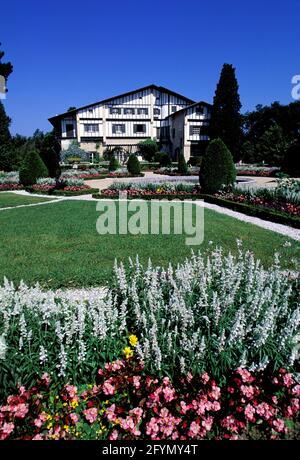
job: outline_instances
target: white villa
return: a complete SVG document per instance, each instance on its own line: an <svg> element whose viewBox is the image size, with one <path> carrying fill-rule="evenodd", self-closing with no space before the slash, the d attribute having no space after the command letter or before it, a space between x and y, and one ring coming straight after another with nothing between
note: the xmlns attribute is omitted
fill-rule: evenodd
<svg viewBox="0 0 300 460"><path fill-rule="evenodd" d="M68 148L72 140L77 140L81 148L90 154L92 159L95 153L102 155L106 149L116 148L120 151L124 151L129 153L137 151L138 143L148 138L156 139L160 143L163 150L176 159L181 150L187 160L192 156L197 156L203 153L209 140L208 131L211 105L205 102L197 102L163 87L152 84L148 86L107 99L54 116L48 119L54 128L63 150Z"/></svg>

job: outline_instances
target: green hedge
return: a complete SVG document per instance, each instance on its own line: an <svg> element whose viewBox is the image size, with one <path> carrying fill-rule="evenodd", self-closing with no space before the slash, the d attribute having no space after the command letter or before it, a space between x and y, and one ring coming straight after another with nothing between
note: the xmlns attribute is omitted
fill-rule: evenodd
<svg viewBox="0 0 300 460"><path fill-rule="evenodd" d="M88 194L94 194L99 192L99 190L95 188L89 188L91 189L87 189L76 191L70 191L58 190L54 190L52 193L52 195L59 196L78 196Z"/></svg>
<svg viewBox="0 0 300 460"><path fill-rule="evenodd" d="M202 198L201 195L189 194L182 195L170 194L158 194L156 195L142 195L128 196L127 199L130 200L136 199L141 200L141 199L145 200L149 200L153 199L155 200L159 199L176 200L182 200L186 199L191 200L198 200ZM120 195L112 196L106 196L98 193L91 196L96 199L107 199L109 200L114 199L118 199Z"/></svg>
<svg viewBox="0 0 300 460"><path fill-rule="evenodd" d="M288 215L287 213L283 213L278 211L256 206L250 204L233 202L232 201L206 194L202 194L200 198L204 199L206 202L228 208L232 210L265 220L286 225L291 226L295 228L300 228L300 218Z"/></svg>

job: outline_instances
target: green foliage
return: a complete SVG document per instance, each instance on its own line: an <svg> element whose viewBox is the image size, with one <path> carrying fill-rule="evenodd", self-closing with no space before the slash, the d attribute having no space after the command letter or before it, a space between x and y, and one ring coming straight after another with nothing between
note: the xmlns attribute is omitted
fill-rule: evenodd
<svg viewBox="0 0 300 460"><path fill-rule="evenodd" d="M78 162L87 160L87 154L84 150L80 148L78 141L74 140L70 143L68 149L64 150L61 151L61 159L63 162L70 161L68 162L78 161Z"/></svg>
<svg viewBox="0 0 300 460"><path fill-rule="evenodd" d="M182 174L187 174L188 172L188 166L184 157L183 153L180 153L178 159L178 172Z"/></svg>
<svg viewBox="0 0 300 460"><path fill-rule="evenodd" d="M156 153L158 152L159 148L157 141L149 138L143 141L142 141L138 144L138 148L140 153L145 160L151 162L154 158Z"/></svg>
<svg viewBox="0 0 300 460"><path fill-rule="evenodd" d="M158 152L155 156L155 161L158 162L160 167L165 167L172 166L172 161L169 155L165 152Z"/></svg>
<svg viewBox="0 0 300 460"><path fill-rule="evenodd" d="M35 184L37 179L43 177L48 177L48 172L47 168L36 150L31 147L26 154L20 168L20 182L25 186L27 186Z"/></svg>
<svg viewBox="0 0 300 460"><path fill-rule="evenodd" d="M210 125L211 139L221 138L232 153L234 160L237 161L240 159L240 148L242 141L243 134L242 131L242 118L240 113L241 105L240 99L238 91L239 88L235 73L234 67L230 64L224 64L221 74L220 79L215 92Z"/></svg>
<svg viewBox="0 0 300 460"><path fill-rule="evenodd" d="M294 144L289 147L285 153L282 166L282 171L292 177L300 177L300 144Z"/></svg>
<svg viewBox="0 0 300 460"><path fill-rule="evenodd" d="M110 172L115 171L120 167L119 161L114 157L116 156L111 156L108 169Z"/></svg>
<svg viewBox="0 0 300 460"><path fill-rule="evenodd" d="M36 130L31 141L34 147L38 152L40 156L44 162L48 170L50 177L57 178L59 177L60 173L60 144L56 139L54 131L49 132L45 134L41 130Z"/></svg>
<svg viewBox="0 0 300 460"><path fill-rule="evenodd" d="M285 152L287 150L289 143L286 137L284 136L282 128L279 125L275 124L268 129L260 138L257 145L257 157L258 161L263 161L271 166L277 166L282 164Z"/></svg>
<svg viewBox="0 0 300 460"><path fill-rule="evenodd" d="M131 154L129 157L127 164L127 168L128 172L132 175L139 175L141 172L141 168L140 163L136 155L135 154Z"/></svg>
<svg viewBox="0 0 300 460"><path fill-rule="evenodd" d="M13 67L10 61L6 63L2 62L2 58L4 57L5 53L2 51L0 51L0 75L4 77L6 81L11 73L13 72ZM1 42L0 45L1 47Z"/></svg>
<svg viewBox="0 0 300 460"><path fill-rule="evenodd" d="M224 185L226 187L234 184L236 176L236 169L230 152L224 143L221 139L217 139L210 142L200 168L200 181L201 189L207 193L214 193L221 189Z"/></svg>
<svg viewBox="0 0 300 460"><path fill-rule="evenodd" d="M244 163L253 164L251 163L256 163L258 158L255 146L249 141L246 141L242 144L241 149L241 159Z"/></svg>
<svg viewBox="0 0 300 460"><path fill-rule="evenodd" d="M247 112L243 117L243 125L247 140L248 140L255 146L257 145L259 140L265 132L275 124L277 124L282 129L283 135L292 141L295 141L298 137L298 131L300 119L300 101L294 102L287 105L282 105L278 102L275 102L268 106L257 105L255 110L251 112Z"/></svg>

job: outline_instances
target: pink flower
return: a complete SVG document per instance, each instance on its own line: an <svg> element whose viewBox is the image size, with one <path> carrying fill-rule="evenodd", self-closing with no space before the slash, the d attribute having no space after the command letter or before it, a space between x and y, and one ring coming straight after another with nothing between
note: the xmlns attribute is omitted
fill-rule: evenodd
<svg viewBox="0 0 300 460"><path fill-rule="evenodd" d="M250 383L254 381L255 380L253 376L252 376L250 372L245 369L241 368L239 368L238 367L237 372L241 377L243 382L246 383Z"/></svg>
<svg viewBox="0 0 300 460"><path fill-rule="evenodd" d="M285 432L286 430L285 426L284 421L280 419L277 419L273 421L273 425L276 431L279 432Z"/></svg>
<svg viewBox="0 0 300 460"><path fill-rule="evenodd" d="M295 386L292 390L291 389L292 394L296 396L300 396L300 385L298 384L296 385Z"/></svg>
<svg viewBox="0 0 300 460"><path fill-rule="evenodd" d="M75 398L75 397L77 394L77 387L70 385L66 385L66 390L68 394L71 399Z"/></svg>
<svg viewBox="0 0 300 460"><path fill-rule="evenodd" d="M118 438L118 434L117 430L113 430L109 437L110 440L117 440Z"/></svg>
<svg viewBox="0 0 300 460"><path fill-rule="evenodd" d="M113 386L109 380L111 379L107 380L106 380L103 385L103 391L105 395L113 395L115 392L115 386Z"/></svg>
<svg viewBox="0 0 300 460"><path fill-rule="evenodd" d="M32 439L33 441L42 440L43 440L43 438L40 434L36 434Z"/></svg>
<svg viewBox="0 0 300 460"><path fill-rule="evenodd" d="M112 422L114 422L115 421L117 417L115 413L115 404L112 404L111 406L106 409L106 413L105 414L108 420Z"/></svg>
<svg viewBox="0 0 300 460"><path fill-rule="evenodd" d="M209 376L206 372L202 374L202 380L204 384L209 383L207 382L211 379L210 378Z"/></svg>
<svg viewBox="0 0 300 460"><path fill-rule="evenodd" d="M189 437L194 438L199 434L200 430L200 425L194 421L190 424L190 425L189 429L188 434Z"/></svg>
<svg viewBox="0 0 300 460"><path fill-rule="evenodd" d="M210 431L212 427L213 421L213 417L211 416L204 418L201 423L201 424L204 428L206 431Z"/></svg>
<svg viewBox="0 0 300 460"><path fill-rule="evenodd" d="M13 412L16 418L21 418L21 419L25 418L25 417L29 410L26 404L22 403L21 403L12 408L12 412Z"/></svg>
<svg viewBox="0 0 300 460"><path fill-rule="evenodd" d="M0 429L0 440L2 440L7 439L12 432L13 432L14 428L14 423L4 423L2 427Z"/></svg>
<svg viewBox="0 0 300 460"><path fill-rule="evenodd" d="M255 422L254 413L255 415L255 409L251 404L247 404L247 405L244 411L247 420L249 420L251 422Z"/></svg>
<svg viewBox="0 0 300 460"><path fill-rule="evenodd" d="M291 387L294 383L294 380L292 374L288 373L284 375L283 378L284 385L287 387Z"/></svg>
<svg viewBox="0 0 300 460"><path fill-rule="evenodd" d="M97 418L98 412L97 408L91 408L83 411L83 413L85 416L88 422L91 423L91 424L95 422Z"/></svg>
<svg viewBox="0 0 300 460"><path fill-rule="evenodd" d="M251 386L241 385L240 389L242 394L248 398L248 399L252 399L254 394L254 388Z"/></svg>
<svg viewBox="0 0 300 460"><path fill-rule="evenodd" d="M38 418L34 420L34 425L39 428L47 421L47 414L44 412L43 412L37 417Z"/></svg>
<svg viewBox="0 0 300 460"><path fill-rule="evenodd" d="M140 376L134 376L133 379L133 383L134 387L138 389L139 387L140 389L141 382L140 384L141 378Z"/></svg>
<svg viewBox="0 0 300 460"><path fill-rule="evenodd" d="M71 413L70 416L71 420L74 425L78 422L79 418L77 414L75 413Z"/></svg>
<svg viewBox="0 0 300 460"><path fill-rule="evenodd" d="M50 377L48 373L44 373L41 378L42 382L47 386L49 386L50 381Z"/></svg>

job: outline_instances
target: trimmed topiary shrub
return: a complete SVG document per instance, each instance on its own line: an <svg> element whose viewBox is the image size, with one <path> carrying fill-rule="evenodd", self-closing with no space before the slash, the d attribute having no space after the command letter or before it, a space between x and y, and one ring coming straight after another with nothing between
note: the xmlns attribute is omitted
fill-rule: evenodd
<svg viewBox="0 0 300 460"><path fill-rule="evenodd" d="M220 190L224 186L226 187L234 184L236 177L236 170L231 153L221 139L216 139L211 141L204 157L201 165L199 178L202 191L209 193L214 193Z"/></svg>
<svg viewBox="0 0 300 460"><path fill-rule="evenodd" d="M113 156L110 159L109 165L108 169L110 172L115 171L120 167L119 161Z"/></svg>
<svg viewBox="0 0 300 460"><path fill-rule="evenodd" d="M178 173L183 174L187 174L188 172L188 166L184 157L183 153L180 153L178 159Z"/></svg>
<svg viewBox="0 0 300 460"><path fill-rule="evenodd" d="M172 166L172 161L168 154L164 152L160 152L156 155L155 160L159 162L160 167L165 167Z"/></svg>
<svg viewBox="0 0 300 460"><path fill-rule="evenodd" d="M47 168L36 150L32 148L26 154L21 165L20 170L20 182L25 186L29 186L35 184L37 179L43 177L47 177L49 174Z"/></svg>
<svg viewBox="0 0 300 460"><path fill-rule="evenodd" d="M141 172L140 162L139 161L135 154L131 154L129 157L127 164L127 168L128 172L132 175L139 175Z"/></svg>
<svg viewBox="0 0 300 460"><path fill-rule="evenodd" d="M282 166L282 171L290 176L295 177L300 177L300 144L294 144L289 147L286 152L284 158Z"/></svg>

